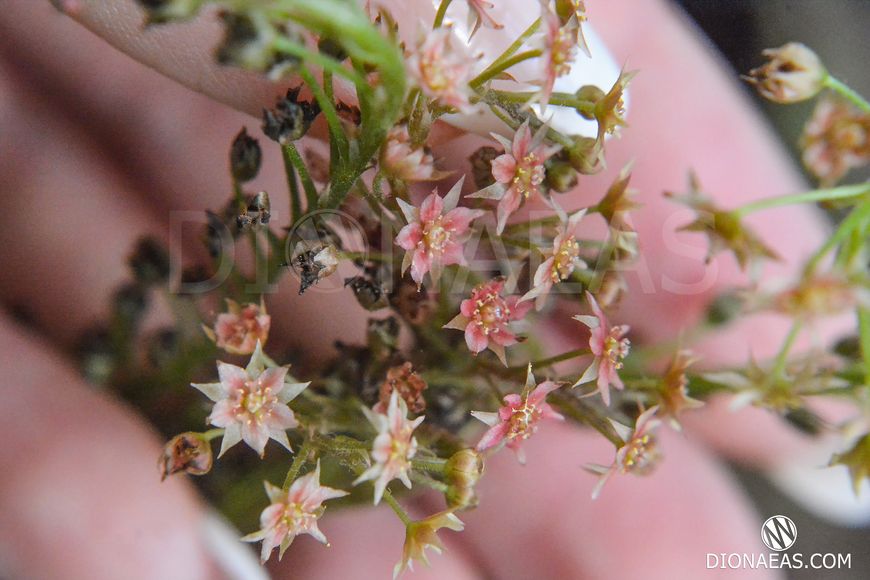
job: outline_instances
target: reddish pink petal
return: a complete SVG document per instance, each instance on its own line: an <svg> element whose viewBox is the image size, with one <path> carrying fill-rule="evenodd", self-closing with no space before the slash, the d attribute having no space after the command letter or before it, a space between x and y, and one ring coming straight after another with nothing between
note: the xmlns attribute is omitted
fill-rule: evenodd
<svg viewBox="0 0 870 580"><path fill-rule="evenodd" d="M234 405L228 400L224 399L215 404L208 419L210 423L215 426L224 428L236 421L233 412Z"/></svg>
<svg viewBox="0 0 870 580"><path fill-rule="evenodd" d="M421 284L426 273L430 271L431 267L431 258L428 252L424 248L419 248L414 251L412 260L411 273L412 278L417 284Z"/></svg>
<svg viewBox="0 0 870 580"><path fill-rule="evenodd" d="M269 414L265 416L264 421L269 429L274 429L283 430L296 427L298 424L294 414L290 408L282 404L274 404L270 409Z"/></svg>
<svg viewBox="0 0 870 580"><path fill-rule="evenodd" d="M488 337L483 332L478 325L472 323L467 326L465 332L465 337L468 348L474 353L478 353L486 349L488 345Z"/></svg>
<svg viewBox="0 0 870 580"><path fill-rule="evenodd" d="M532 138L531 131L527 120L518 130L513 139L513 157L518 160L526 157Z"/></svg>
<svg viewBox="0 0 870 580"><path fill-rule="evenodd" d="M264 450L269 438L269 432L267 427L261 422L257 421L251 422L247 421L243 421L241 425L242 440L261 455L263 455Z"/></svg>
<svg viewBox="0 0 870 580"><path fill-rule="evenodd" d="M509 425L508 423L501 422L486 431L477 445L476 449L480 452L484 451L497 445L502 442L508 433Z"/></svg>
<svg viewBox="0 0 870 580"><path fill-rule="evenodd" d="M422 231L419 223L415 222L406 225L401 229L395 239L395 243L400 247L406 250L413 250L422 239Z"/></svg>
<svg viewBox="0 0 870 580"><path fill-rule="evenodd" d="M443 265L460 264L465 264L465 259L463 251L463 247L461 244L454 242L449 242L444 248L441 255L441 262Z"/></svg>
<svg viewBox="0 0 870 580"><path fill-rule="evenodd" d="M522 196L516 188L511 187L497 205L497 216L499 231L503 229L507 222L507 219L521 206Z"/></svg>
<svg viewBox="0 0 870 580"><path fill-rule="evenodd" d="M603 360L599 368L599 372L597 380L597 387L600 394L605 405L609 406L610 402L609 384L608 377L608 371Z"/></svg>
<svg viewBox="0 0 870 580"><path fill-rule="evenodd" d="M461 302L460 309L461 315L467 318L472 318L476 308L475 300L471 299L466 299Z"/></svg>
<svg viewBox="0 0 870 580"><path fill-rule="evenodd" d="M420 222L422 223L434 221L443 213L443 199L435 193L432 193L424 200L420 208Z"/></svg>
<svg viewBox="0 0 870 580"><path fill-rule="evenodd" d="M561 387L561 385L552 381L545 381L537 386L528 397L528 403L538 406L541 405L549 393Z"/></svg>
<svg viewBox="0 0 870 580"><path fill-rule="evenodd" d="M497 344L503 346L510 346L518 342L515 334L507 330L503 329L500 329L490 334L490 338Z"/></svg>
<svg viewBox="0 0 870 580"><path fill-rule="evenodd" d="M275 394L279 393L284 388L284 382L287 372L287 367L277 367L275 368L267 368L259 377L259 381L262 388L271 390Z"/></svg>
<svg viewBox="0 0 870 580"><path fill-rule="evenodd" d="M500 183L506 184L511 182L514 178L516 170L516 161L514 157L509 154L503 154L493 160L491 165L493 177Z"/></svg>

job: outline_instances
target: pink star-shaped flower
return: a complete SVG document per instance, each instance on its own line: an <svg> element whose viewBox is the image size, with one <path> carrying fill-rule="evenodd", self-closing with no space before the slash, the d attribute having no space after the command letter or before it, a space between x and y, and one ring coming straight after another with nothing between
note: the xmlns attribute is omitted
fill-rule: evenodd
<svg viewBox="0 0 870 580"><path fill-rule="evenodd" d="M468 22L468 27L471 31L470 36L473 36L481 26L493 29L502 29L503 25L495 21L488 11L494 8L494 4L486 0L467 0L469 9Z"/></svg>
<svg viewBox="0 0 870 580"><path fill-rule="evenodd" d="M450 173L436 170L433 157L423 145L414 146L406 126L400 125L390 130L381 151L380 158L380 166L386 175L392 178L407 182L434 181L444 177Z"/></svg>
<svg viewBox="0 0 870 580"><path fill-rule="evenodd" d="M267 360L258 341L248 366L244 369L231 364L221 362L217 364L220 383L191 384L206 395L215 404L207 420L211 424L225 429L219 457L238 442L242 440L262 456L269 438L273 439L292 452L285 430L296 427L298 423L292 410L286 405L303 391L310 383L286 383L288 367L277 367L265 368Z"/></svg>
<svg viewBox="0 0 870 580"><path fill-rule="evenodd" d="M408 223L399 232L395 240L396 244L406 250L402 267L404 273L410 266L412 279L420 286L426 273L430 271L433 282L439 281L443 266L454 264L467 264L463 252L463 245L470 233L471 222L485 213L481 210L474 210L462 207L456 207L464 179L460 179L443 199L434 191L417 208L398 198L399 205Z"/></svg>
<svg viewBox="0 0 870 580"><path fill-rule="evenodd" d="M397 391L393 391L386 414L378 413L363 406L363 412L371 423L377 430L378 434L374 441L371 454L374 464L365 471L354 481L354 485L367 481L374 480L374 504L379 503L389 482L398 478L407 488L411 489L411 482L408 476L411 466L411 461L417 450L417 442L412 433L424 420L422 416L412 420L407 420L407 406L404 400L399 397Z"/></svg>
<svg viewBox="0 0 870 580"><path fill-rule="evenodd" d="M318 460L315 470L295 480L287 491L266 481L265 488L271 503L261 514L260 519L261 530L243 537L242 541L251 542L262 541L261 560L265 564L275 547L279 547L279 561L297 535L308 534L325 545L328 541L318 527L317 521L326 509L322 506L324 501L345 496L348 492L320 485L320 464Z"/></svg>
<svg viewBox="0 0 870 580"><path fill-rule="evenodd" d="M471 297L462 301L460 305L460 313L443 327L464 331L467 346L475 355L488 348L496 354L503 364L507 365L504 348L519 342L517 336L510 330L509 323L522 319L531 308L531 302L520 302L520 296L503 297L501 293L505 284L505 278L499 277L479 285L472 290Z"/></svg>
<svg viewBox="0 0 870 580"><path fill-rule="evenodd" d="M550 381L545 381L537 385L529 364L526 381L522 394L508 394L503 399L504 405L495 413L473 411L472 415L491 427L483 436L475 449L480 452L503 445L514 451L520 463L525 463L525 457L520 445L537 431L539 422L543 419L565 420L563 416L554 410L545 400L547 395L563 385Z"/></svg>
<svg viewBox="0 0 870 580"><path fill-rule="evenodd" d="M587 291L586 295L595 316L580 315L573 318L591 329L589 345L594 358L592 363L573 386L579 385L597 379L597 387L605 404L610 405L610 385L622 391L624 385L618 374L618 370L623 366L622 360L628 355L630 348L630 342L625 336L630 328L626 325L611 326L592 294Z"/></svg>
<svg viewBox="0 0 870 580"><path fill-rule="evenodd" d="M220 348L231 354L247 355L253 353L258 341L265 344L269 334L271 317L267 313L263 302L259 305L251 303L242 306L231 299L227 299L227 312L218 315L213 329L204 326L203 329L209 338Z"/></svg>
<svg viewBox="0 0 870 580"><path fill-rule="evenodd" d="M582 37L577 16L573 15L563 24L559 17L548 8L547 3L542 3L542 19L545 27L543 37L541 59L545 66L541 89L538 98L542 106L546 106L552 93L556 79L569 73L578 46L585 48L585 40L581 41ZM588 48L584 51L588 53Z"/></svg>
<svg viewBox="0 0 870 580"><path fill-rule="evenodd" d="M458 45L458 40L449 26L423 32L415 49L407 56L406 67L409 76L427 97L437 100L440 104L457 109L461 112L470 112L473 108L469 100L471 91L468 85L472 77L474 60L463 46Z"/></svg>
<svg viewBox="0 0 870 580"><path fill-rule="evenodd" d="M639 415L637 419L633 430L622 424L611 420L612 425L625 443L618 449L613 463L609 466L594 464L586 465L586 470L601 476L592 493L592 498L596 500L606 482L614 473L645 475L650 474L660 460L660 455L654 435L654 431L660 426L661 421L655 417L658 407L654 406Z"/></svg>
<svg viewBox="0 0 870 580"><path fill-rule="evenodd" d="M543 145L543 140L547 130L547 126L542 126L533 137L527 121L516 132L512 142L497 134L491 134L505 149L505 153L492 161L492 174L497 182L467 197L498 200L497 213L497 230L499 234L503 231L509 217L519 208L523 201L531 197L542 195L541 185L545 177L545 162L558 151L559 147Z"/></svg>
<svg viewBox="0 0 870 580"><path fill-rule="evenodd" d="M580 221L584 217L586 210L580 210L568 216L563 209L554 202L553 205L560 219L560 226L550 251L544 254L546 258L537 269L534 276L532 288L522 297L522 301L535 299L536 310L542 309L553 286L569 278L576 268L586 268L586 263L579 257L580 247L574 232Z"/></svg>

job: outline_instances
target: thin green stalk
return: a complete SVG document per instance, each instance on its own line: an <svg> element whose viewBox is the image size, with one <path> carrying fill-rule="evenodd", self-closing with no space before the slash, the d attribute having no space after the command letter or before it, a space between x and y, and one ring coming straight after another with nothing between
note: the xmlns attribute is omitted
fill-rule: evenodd
<svg viewBox="0 0 870 580"><path fill-rule="evenodd" d="M858 316L860 343L864 368L865 384L870 385L870 309L859 307L858 312Z"/></svg>
<svg viewBox="0 0 870 580"><path fill-rule="evenodd" d="M306 462L312 445L310 438L306 438L303 443L292 463L285 478L282 488L285 491L289 489L291 485L298 475L299 472Z"/></svg>
<svg viewBox="0 0 870 580"><path fill-rule="evenodd" d="M436 13L434 22L433 29L437 29L442 25L447 9L452 2L452 0L442 0L440 4Z"/></svg>
<svg viewBox="0 0 870 580"><path fill-rule="evenodd" d="M301 218L302 212L301 192L300 192L295 169L287 148L282 146L281 148L290 197L290 203L293 222L297 221Z"/></svg>
<svg viewBox="0 0 870 580"><path fill-rule="evenodd" d="M795 341L801 330L802 324L800 319L796 319L793 323L791 328L781 348L776 357L771 373L773 377L782 378L787 362L788 355Z"/></svg>
<svg viewBox="0 0 870 580"><path fill-rule="evenodd" d="M870 103L850 87L838 79L828 74L824 82L825 86L840 95L866 113L870 113Z"/></svg>
<svg viewBox="0 0 870 580"><path fill-rule="evenodd" d="M355 71L344 67L341 63L332 58L325 56L320 53L309 50L302 45L287 38L279 35L272 40L273 46L277 51L299 58L305 62L318 66L325 71L329 71L336 75L341 76L347 79L357 85L366 83L365 79Z"/></svg>
<svg viewBox="0 0 870 580"><path fill-rule="evenodd" d="M318 196L316 188L312 180L305 164L294 143L289 142L283 146L289 159L299 176L306 195L308 211L315 209L318 202Z"/></svg>
<svg viewBox="0 0 870 580"><path fill-rule="evenodd" d="M804 276L808 277L812 275L824 257L831 251L842 243L847 237L851 235L854 229L861 226L866 220L870 219L870 201L864 201L863 203L855 207L847 217L843 220L835 231L826 241L822 246L810 259L804 269Z"/></svg>
<svg viewBox="0 0 870 580"><path fill-rule="evenodd" d="M591 354L591 351L587 348L582 348L569 351L550 357L533 361L530 363L533 369L543 367L548 367L563 361ZM518 366L508 367L512 371L523 371L527 369L527 365L522 365Z"/></svg>
<svg viewBox="0 0 870 580"><path fill-rule="evenodd" d="M383 494L383 498L386 502L394 511L405 526L410 525L413 521L407 513L398 502L392 494L389 489L386 489Z"/></svg>
<svg viewBox="0 0 870 580"><path fill-rule="evenodd" d="M758 211L790 205L828 201L856 197L870 193L870 185L864 183L825 189L820 189L799 193L767 198L746 204L732 211L736 217L741 218Z"/></svg>
<svg viewBox="0 0 870 580"><path fill-rule="evenodd" d="M309 69L302 65L299 69L299 73L304 82L309 86L325 117L329 128L330 144L331 150L334 149L339 153L337 167L341 167L348 154L348 142L336 110L332 99L326 94ZM335 159L333 156L331 163L335 163Z"/></svg>
<svg viewBox="0 0 870 580"><path fill-rule="evenodd" d="M478 88L486 82L517 64L526 60L540 56L543 52L539 49L536 49L523 52L504 60L496 66L491 66L471 80L468 84L474 89Z"/></svg>
<svg viewBox="0 0 870 580"><path fill-rule="evenodd" d="M541 23L541 18L539 17L491 64L488 68L497 67L502 61L511 57L520 49L527 39L531 37L538 29Z"/></svg>
<svg viewBox="0 0 870 580"><path fill-rule="evenodd" d="M222 428L217 429L212 429L204 432L200 434L202 438L206 441L210 441L218 437L223 435L226 430Z"/></svg>
<svg viewBox="0 0 870 580"><path fill-rule="evenodd" d="M443 474L445 469L446 460L440 459L435 460L429 459L415 459L411 460L413 468L418 470L425 471L432 473Z"/></svg>

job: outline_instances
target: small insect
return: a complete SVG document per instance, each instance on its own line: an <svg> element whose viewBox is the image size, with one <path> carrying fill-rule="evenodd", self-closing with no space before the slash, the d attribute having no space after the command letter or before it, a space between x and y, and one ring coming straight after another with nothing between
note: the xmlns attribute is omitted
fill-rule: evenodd
<svg viewBox="0 0 870 580"><path fill-rule="evenodd" d="M236 220L237 225L240 231L247 231L258 226L264 226L268 224L271 216L270 211L270 202L268 193L262 190L250 198L246 207L242 207L241 212L237 215Z"/></svg>

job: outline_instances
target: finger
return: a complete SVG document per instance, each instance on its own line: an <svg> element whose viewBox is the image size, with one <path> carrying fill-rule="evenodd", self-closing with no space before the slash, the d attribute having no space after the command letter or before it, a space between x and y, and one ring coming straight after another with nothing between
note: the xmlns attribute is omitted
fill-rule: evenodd
<svg viewBox="0 0 870 580"><path fill-rule="evenodd" d="M597 436L565 425L546 425L524 444L529 463L521 467L510 453L501 452L487 463L487 476L479 483L480 506L464 516L467 526L463 539L493 578L638 578L661 579L702 577L706 572L706 553L756 553L763 549L758 531L760 522L725 470L687 440L670 432L663 433L659 444L665 458L656 471L648 477L612 476L595 502L589 497L597 478L579 467L588 462L611 463L614 448ZM759 572L760 577L775 577L775 573Z"/></svg>
<svg viewBox="0 0 870 580"><path fill-rule="evenodd" d="M7 444L0 447L0 462L4 467L0 484L0 576L24 578L206 578L218 574L200 539L204 512L191 488L180 478L161 484L155 464L159 449L152 435L132 414L85 384L45 343L24 332L3 316L0 320L0 367L4 372L0 391L6 403L0 406L0 435Z"/></svg>
<svg viewBox="0 0 870 580"><path fill-rule="evenodd" d="M270 566L277 578L331 579L352 577L361 580L389 578L394 566L401 558L401 547L404 541L404 527L387 506L383 505L378 508L360 508L326 514L323 519L322 529L329 539L330 548L300 539L294 542L282 563ZM444 578L467 579L484 577L459 549L450 549L440 556L429 551L431 568L415 563L413 578L434 579ZM453 532L442 531L442 539ZM425 514L411 512L415 518Z"/></svg>

